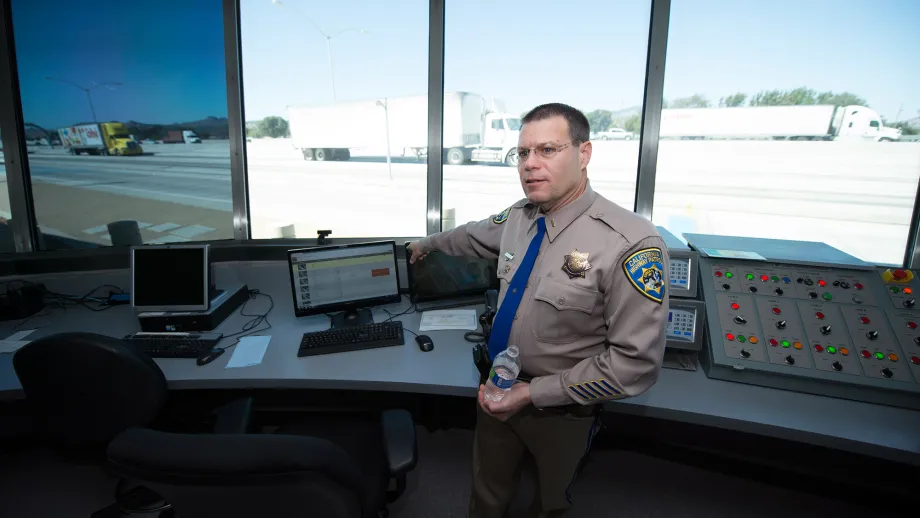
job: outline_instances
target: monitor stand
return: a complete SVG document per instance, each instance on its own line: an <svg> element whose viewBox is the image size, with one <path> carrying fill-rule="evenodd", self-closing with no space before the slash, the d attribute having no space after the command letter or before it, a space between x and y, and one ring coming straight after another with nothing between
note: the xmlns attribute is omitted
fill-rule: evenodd
<svg viewBox="0 0 920 518"><path fill-rule="evenodd" d="M370 309L360 309L356 310L348 310L330 315L331 323L331 327L334 329L339 329L373 323L374 322L372 313Z"/></svg>

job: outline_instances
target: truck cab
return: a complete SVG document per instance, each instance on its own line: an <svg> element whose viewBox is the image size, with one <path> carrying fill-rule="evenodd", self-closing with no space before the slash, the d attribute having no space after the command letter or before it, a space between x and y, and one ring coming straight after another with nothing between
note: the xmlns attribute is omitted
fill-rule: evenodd
<svg viewBox="0 0 920 518"><path fill-rule="evenodd" d="M143 155L143 149L137 142L122 123L100 123L104 140L106 154L113 155Z"/></svg>
<svg viewBox="0 0 920 518"><path fill-rule="evenodd" d="M484 162L503 163L516 168L518 161L516 152L521 126L521 119L508 113L488 112L483 116L482 140L481 145L472 150L471 157L472 162Z"/></svg>
<svg viewBox="0 0 920 518"><path fill-rule="evenodd" d="M880 115L874 110L862 106L852 105L840 108L842 112L842 120L839 126L837 136L839 138L867 140L877 142L889 142L901 140L901 130L897 128L890 128L883 125Z"/></svg>

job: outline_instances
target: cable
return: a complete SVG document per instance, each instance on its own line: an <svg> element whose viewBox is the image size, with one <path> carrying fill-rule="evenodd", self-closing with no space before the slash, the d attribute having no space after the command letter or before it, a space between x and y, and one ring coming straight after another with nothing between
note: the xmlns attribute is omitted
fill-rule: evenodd
<svg viewBox="0 0 920 518"><path fill-rule="evenodd" d="M256 332L266 331L272 327L268 319L268 315L274 309L274 303L272 297L266 293L262 293L257 289L251 289L249 292L249 299L240 307L240 316L253 317L252 319L243 324L241 331L231 334L222 336L222 339L226 338L237 337L237 341L230 345L220 347L224 350L228 349L239 343L239 339ZM268 310L261 314L249 314L245 313L246 307L251 300L255 300L260 295L268 298L270 304ZM264 322L268 327L257 329Z"/></svg>
<svg viewBox="0 0 920 518"><path fill-rule="evenodd" d="M385 323L393 320L394 318L408 314L413 313L418 311L418 308L416 304L413 304L407 309L399 313L394 314L385 308L381 308L389 317L383 322ZM412 334L417 337L420 336L413 331L408 329L403 325L403 330Z"/></svg>

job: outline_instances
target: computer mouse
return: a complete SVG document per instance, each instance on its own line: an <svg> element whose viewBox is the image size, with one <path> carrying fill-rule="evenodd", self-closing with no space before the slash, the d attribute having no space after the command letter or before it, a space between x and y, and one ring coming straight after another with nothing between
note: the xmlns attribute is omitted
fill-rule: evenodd
<svg viewBox="0 0 920 518"><path fill-rule="evenodd" d="M420 335L416 337L416 341L420 349L424 352L429 352L433 350L434 346L433 342L429 336L425 335Z"/></svg>
<svg viewBox="0 0 920 518"><path fill-rule="evenodd" d="M197 359L197 365L201 366L206 365L210 363L222 355L225 351L225 349L215 347L208 351L204 351L200 353Z"/></svg>

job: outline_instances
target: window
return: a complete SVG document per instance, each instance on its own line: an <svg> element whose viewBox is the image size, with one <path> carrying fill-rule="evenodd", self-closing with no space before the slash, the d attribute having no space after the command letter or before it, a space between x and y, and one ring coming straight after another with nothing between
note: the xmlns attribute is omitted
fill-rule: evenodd
<svg viewBox="0 0 920 518"><path fill-rule="evenodd" d="M868 262L902 264L920 168L920 143L903 141L894 122L916 120L920 104L915 86L920 77L912 47L920 5L912 0L888 1L883 5L849 0L841 3L777 1L765 8L763 2L716 0L698 1L674 0L671 7L660 138L653 220L677 235L686 232L824 242ZM864 31L841 38L840 23L827 13L830 6L874 27L885 27L885 53L878 54L878 33ZM818 55L804 50L820 48Z"/></svg>
<svg viewBox="0 0 920 518"><path fill-rule="evenodd" d="M140 2L113 4L92 2L12 0L12 9L22 106L36 216L41 234L40 248L47 249L208 240L233 238L222 10L221 0Z"/></svg>
<svg viewBox="0 0 920 518"><path fill-rule="evenodd" d="M483 0L447 1L445 16L445 62L443 228L496 214L524 196L511 151L516 148L522 115L539 104L559 101L579 109L588 117L593 136L616 127L639 134L644 86L650 10L650 2L614 2L595 0L579 3L577 11L591 16L558 16L569 8L555 1L493 2ZM593 140L593 154L587 173L594 190L628 209L633 210L639 147L638 140ZM483 38L483 34L504 34L505 38ZM513 20L514 29L509 32L509 20Z"/></svg>
<svg viewBox="0 0 920 518"><path fill-rule="evenodd" d="M0 171L2 171L2 179L0 179L0 253L15 252L15 242L13 238L13 230L10 224L12 217L8 189L5 165L5 157L3 153L3 146L2 139L0 139Z"/></svg>
<svg viewBox="0 0 920 518"><path fill-rule="evenodd" d="M265 0L241 2L241 36L251 231L253 238L293 237L316 238L318 230L332 230L332 237L424 236L427 206L428 86L428 0L406 0L399 2L372 2L352 0L318 4L304 0Z"/></svg>

